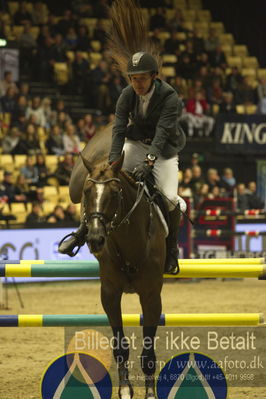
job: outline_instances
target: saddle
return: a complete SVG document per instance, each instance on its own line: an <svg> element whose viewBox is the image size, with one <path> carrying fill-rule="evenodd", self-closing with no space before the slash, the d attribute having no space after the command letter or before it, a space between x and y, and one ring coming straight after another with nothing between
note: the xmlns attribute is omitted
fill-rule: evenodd
<svg viewBox="0 0 266 399"><path fill-rule="evenodd" d="M149 179L145 182L148 192L149 197L151 198L154 203L154 204L158 206L166 222L168 227L169 227L169 212L168 207L166 203L166 201L163 197L160 191L156 189L155 185L155 181L153 176L154 175L150 174Z"/></svg>

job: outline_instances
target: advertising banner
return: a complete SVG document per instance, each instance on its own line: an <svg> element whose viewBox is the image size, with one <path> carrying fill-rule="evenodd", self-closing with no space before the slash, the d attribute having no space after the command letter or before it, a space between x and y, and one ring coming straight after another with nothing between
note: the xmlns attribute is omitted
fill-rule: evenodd
<svg viewBox="0 0 266 399"><path fill-rule="evenodd" d="M241 114L226 115L222 114L217 116L215 132L216 148L217 152L226 153L236 153L255 154L262 153L266 154L266 115L239 115Z"/></svg>

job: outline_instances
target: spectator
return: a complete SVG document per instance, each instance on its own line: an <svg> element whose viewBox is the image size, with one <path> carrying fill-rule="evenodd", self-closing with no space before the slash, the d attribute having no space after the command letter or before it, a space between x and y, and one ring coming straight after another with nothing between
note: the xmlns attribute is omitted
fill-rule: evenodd
<svg viewBox="0 0 266 399"><path fill-rule="evenodd" d="M257 104L258 100L257 97L257 93L255 88L251 82L249 76L244 76L243 79L242 83L240 84L236 90L235 94L235 98L236 104Z"/></svg>
<svg viewBox="0 0 266 399"><path fill-rule="evenodd" d="M32 34L31 31L31 26L28 22L24 24L24 28L22 33L19 38L20 57L20 64L22 73L27 73L31 68L33 60L33 52L34 50L37 46L36 40Z"/></svg>
<svg viewBox="0 0 266 399"><path fill-rule="evenodd" d="M25 222L25 226L29 227L33 227L39 225L39 224L44 222L44 220L42 216L42 210L41 205L37 202L33 202L32 205L32 211L28 215Z"/></svg>
<svg viewBox="0 0 266 399"><path fill-rule="evenodd" d="M46 147L48 151L49 154L59 155L63 155L65 152L63 140L63 138L60 127L57 124L52 127L48 138L46 142Z"/></svg>
<svg viewBox="0 0 266 399"><path fill-rule="evenodd" d="M223 100L223 89L221 86L220 80L218 79L214 79L211 83L211 84L207 91L207 99L208 103L212 105L215 104L221 104Z"/></svg>
<svg viewBox="0 0 266 399"><path fill-rule="evenodd" d="M73 204L69 204L66 209L65 212L65 222L74 223L79 221L79 216L77 214L76 210L76 206Z"/></svg>
<svg viewBox="0 0 266 399"><path fill-rule="evenodd" d="M46 221L49 223L55 223L59 224L65 222L65 215L63 207L60 205L56 205L53 212L47 216Z"/></svg>
<svg viewBox="0 0 266 399"><path fill-rule="evenodd" d="M48 19L48 15L47 8L45 3L41 1L36 1L33 5L32 18L34 25L41 25L41 26L47 23Z"/></svg>
<svg viewBox="0 0 266 399"><path fill-rule="evenodd" d="M264 203L257 195L257 189L256 182L254 181L250 181L248 184L248 189L247 193L248 195L248 199L249 209L264 209Z"/></svg>
<svg viewBox="0 0 266 399"><path fill-rule="evenodd" d="M232 92L235 96L235 94L243 79L241 74L237 67L236 66L231 69L231 72L228 76L227 74L225 89L230 92Z"/></svg>
<svg viewBox="0 0 266 399"><path fill-rule="evenodd" d="M17 177L15 184L15 186L17 194L24 195L25 197L25 201L32 201L33 198L34 200L35 195L35 191L31 190L29 185L26 180L24 175L20 174Z"/></svg>
<svg viewBox="0 0 266 399"><path fill-rule="evenodd" d="M203 184L205 183L205 179L203 175L201 167L198 165L193 165L191 169L192 171L191 187L193 191L194 192L198 191Z"/></svg>
<svg viewBox="0 0 266 399"><path fill-rule="evenodd" d="M100 20L98 20L96 24L95 28L93 32L93 40L97 40L101 42L102 47L104 47L105 43L106 43L107 37L105 26L104 26L102 21Z"/></svg>
<svg viewBox="0 0 266 399"><path fill-rule="evenodd" d="M195 66L193 63L189 54L184 52L180 57L180 59L176 65L176 71L177 75L185 79L186 80L192 80L195 74Z"/></svg>
<svg viewBox="0 0 266 399"><path fill-rule="evenodd" d="M98 0L97 2L93 2L93 16L94 18L98 18L103 19L108 17L107 4L108 6L107 0Z"/></svg>
<svg viewBox="0 0 266 399"><path fill-rule="evenodd" d="M247 193L245 184L241 183L237 184L237 209L240 211L244 211L249 209L249 198Z"/></svg>
<svg viewBox="0 0 266 399"><path fill-rule="evenodd" d="M27 119L28 119L33 115L35 116L36 124L37 124L42 127L45 127L46 125L46 120L45 116L44 111L41 105L41 100L39 96L37 96L33 98L32 102L32 106L27 108L26 115Z"/></svg>
<svg viewBox="0 0 266 399"><path fill-rule="evenodd" d="M235 105L233 93L229 92L224 92L223 95L223 100L220 105L219 108L219 113L222 114L235 114L236 112L236 107Z"/></svg>
<svg viewBox="0 0 266 399"><path fill-rule="evenodd" d="M80 146L80 142L79 138L75 132L75 127L73 124L69 123L66 126L66 130L64 134L63 135L63 139L64 149L66 153L73 153L71 154L79 153L81 150Z"/></svg>
<svg viewBox="0 0 266 399"><path fill-rule="evenodd" d="M157 29L165 30L166 28L166 24L165 9L162 7L158 7L156 10L155 14L151 16L150 21L150 30L153 31L153 30L159 28Z"/></svg>
<svg viewBox="0 0 266 399"><path fill-rule="evenodd" d="M76 22L72 14L72 10L68 9L63 12L63 15L59 22L58 21L57 28L58 32L60 32L60 34L61 38L66 36L66 35L70 28L75 28Z"/></svg>
<svg viewBox="0 0 266 399"><path fill-rule="evenodd" d="M206 100L204 96L203 91L197 91L195 95L188 99L185 109L186 111L182 116L180 120L186 122L188 130L188 134L191 138L194 133L194 129L198 130L200 135L209 136L213 129L214 125L214 119L206 114L209 110L209 105Z"/></svg>
<svg viewBox="0 0 266 399"><path fill-rule="evenodd" d="M223 168L223 173L220 182L220 187L222 187L225 189L226 193L232 196L233 196L233 192L235 187L236 187L236 180L233 174L233 170L230 168L225 168L224 170Z"/></svg>
<svg viewBox="0 0 266 399"><path fill-rule="evenodd" d="M88 29L86 26L87 25L80 25L78 28L78 32L76 48L77 51L88 52L90 49L90 43ZM97 40L99 39L94 39Z"/></svg>
<svg viewBox="0 0 266 399"><path fill-rule="evenodd" d="M4 74L4 78L1 82L0 80L0 97L3 96L5 96L8 89L11 88L12 88L16 95L18 93L18 89L16 84L13 80L13 76L11 71L5 71Z"/></svg>
<svg viewBox="0 0 266 399"><path fill-rule="evenodd" d="M96 127L93 122L93 118L91 114L86 114L84 118L84 124L83 131L85 135L85 140L88 141L93 137L96 131Z"/></svg>
<svg viewBox="0 0 266 399"><path fill-rule="evenodd" d="M184 20L183 14L181 9L176 7L174 15L168 22L167 20L167 30L170 30L171 33L182 32L186 31L185 30L183 26Z"/></svg>
<svg viewBox="0 0 266 399"><path fill-rule="evenodd" d="M11 114L15 111L16 107L16 93L13 87L9 87L6 92L6 94L2 97L1 98L1 102L2 112L8 113L12 113Z"/></svg>
<svg viewBox="0 0 266 399"><path fill-rule="evenodd" d="M209 53L209 57L210 63L212 67L220 67L223 69L227 68L225 67L227 66L225 53L224 53L220 44L214 49L214 50Z"/></svg>
<svg viewBox="0 0 266 399"><path fill-rule="evenodd" d="M179 195L182 196L191 197L192 195L192 186L191 182L192 178L192 172L190 168L186 168L183 174L183 177L181 182L179 185Z"/></svg>
<svg viewBox="0 0 266 399"><path fill-rule="evenodd" d="M81 118L77 121L76 126L76 133L78 136L81 142L84 142L86 140L85 129L85 123L84 118Z"/></svg>
<svg viewBox="0 0 266 399"><path fill-rule="evenodd" d="M74 161L73 156L72 154L66 154L63 161L59 163L57 168L55 172L55 177L57 178L59 185L69 185L71 173L74 165Z"/></svg>
<svg viewBox="0 0 266 399"><path fill-rule="evenodd" d="M65 123L69 123L71 122L71 118L70 116L63 100L59 100L56 102L55 109L53 109L51 117L51 125L55 124L60 122L61 128L63 128Z"/></svg>
<svg viewBox="0 0 266 399"><path fill-rule="evenodd" d="M194 205L195 209L198 209L202 203L207 197L208 199L209 191L210 191L209 186L209 185L205 183L203 184L197 188L197 189L194 193L193 197Z"/></svg>
<svg viewBox="0 0 266 399"><path fill-rule="evenodd" d="M17 146L14 150L15 153L15 151L19 154L34 154L40 152L40 143L36 126L33 125L35 124L30 123L26 128L26 132L22 136Z"/></svg>
<svg viewBox="0 0 266 399"><path fill-rule="evenodd" d="M35 167L37 168L38 178L39 176L38 182L38 186L41 187L42 187L48 184L47 181L50 175L47 167L45 163L45 156L42 154L37 154L36 156L36 160Z"/></svg>
<svg viewBox="0 0 266 399"><path fill-rule="evenodd" d="M2 147L3 153L9 154L13 154L16 153L16 148L20 140L21 134L20 130L16 127L12 127L3 139L2 143Z"/></svg>
<svg viewBox="0 0 266 399"><path fill-rule="evenodd" d="M75 51L77 49L78 37L75 28L71 27L70 27L67 32L66 36L65 37L65 42L67 46L67 48L71 51Z"/></svg>
<svg viewBox="0 0 266 399"><path fill-rule="evenodd" d="M258 112L261 114L266 114L266 78L261 78L257 87L258 106Z"/></svg>
<svg viewBox="0 0 266 399"><path fill-rule="evenodd" d="M26 117L26 114L28 106L27 98L23 95L20 95L17 99L17 100L14 111L12 115L12 123L16 123L19 119L21 117Z"/></svg>
<svg viewBox="0 0 266 399"><path fill-rule="evenodd" d="M175 54L177 50L178 50L181 43L176 37L176 32L172 30L170 38L166 39L165 43L164 44L165 53L168 54Z"/></svg>
<svg viewBox="0 0 266 399"><path fill-rule="evenodd" d="M220 40L216 30L211 28L209 31L208 37L205 40L205 49L209 54L209 55L217 49L217 47L220 47Z"/></svg>
<svg viewBox="0 0 266 399"><path fill-rule="evenodd" d="M82 53L78 52L75 53L75 58L72 64L72 81L73 91L77 93L78 94L83 94L84 90L86 86L86 81L88 76L89 66L89 62L83 57Z"/></svg>
<svg viewBox="0 0 266 399"><path fill-rule="evenodd" d="M45 120L46 121L45 126L46 129L49 129L51 125L52 114L53 112L51 108L51 100L49 97L45 97L41 102L41 108L42 108Z"/></svg>
<svg viewBox="0 0 266 399"><path fill-rule="evenodd" d="M207 172L207 176L206 183L208 184L210 192L213 188L213 187L218 186L220 187L220 175L219 177L217 169L213 168L209 168Z"/></svg>
<svg viewBox="0 0 266 399"><path fill-rule="evenodd" d="M32 185L37 185L39 181L38 170L35 165L35 157L30 155L28 155L26 161L26 165L20 169L20 172L26 179L27 184Z"/></svg>
<svg viewBox="0 0 266 399"><path fill-rule="evenodd" d="M35 73L36 77L39 81L48 81L52 82L53 73L54 57L54 39L49 35L47 35L44 39L44 44L38 46L35 58L36 60L35 65L36 65L35 69Z"/></svg>
<svg viewBox="0 0 266 399"><path fill-rule="evenodd" d="M23 25L29 22L32 23L32 17L31 13L27 10L27 3L26 1L22 1L18 3L19 7L17 11L15 13L13 18L14 20L14 24L17 25Z"/></svg>
<svg viewBox="0 0 266 399"><path fill-rule="evenodd" d="M199 154L197 153L193 153L191 157L191 167L198 166L199 166L200 158Z"/></svg>
<svg viewBox="0 0 266 399"><path fill-rule="evenodd" d="M4 187L4 195L8 198L8 202L10 203L15 202L25 202L26 200L26 195L21 192L21 191L17 189L13 182L13 176L11 172L5 170L4 174L4 178L1 184L2 187Z"/></svg>

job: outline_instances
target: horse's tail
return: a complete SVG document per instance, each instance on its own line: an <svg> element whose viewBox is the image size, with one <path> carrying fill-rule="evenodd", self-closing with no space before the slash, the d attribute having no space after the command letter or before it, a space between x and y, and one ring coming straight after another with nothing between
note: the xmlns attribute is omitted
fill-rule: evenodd
<svg viewBox="0 0 266 399"><path fill-rule="evenodd" d="M112 57L115 61L119 70L126 76L127 74L127 65L129 60L134 53L142 51L147 52L155 57L155 58L160 66L160 60L159 51L149 37L149 27L140 7L136 4L135 0L115 0L109 10L110 17L112 22L108 45Z"/></svg>

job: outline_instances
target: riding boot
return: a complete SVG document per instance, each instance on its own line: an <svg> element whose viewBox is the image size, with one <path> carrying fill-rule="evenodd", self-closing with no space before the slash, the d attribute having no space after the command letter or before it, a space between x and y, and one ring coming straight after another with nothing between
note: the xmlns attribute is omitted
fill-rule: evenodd
<svg viewBox="0 0 266 399"><path fill-rule="evenodd" d="M165 273L172 274L179 274L179 268L178 257L179 253L178 244L178 237L180 220L181 216L180 208L179 206L174 210L169 212L169 233L166 239L166 256L165 269Z"/></svg>
<svg viewBox="0 0 266 399"><path fill-rule="evenodd" d="M87 227L83 216L81 219L80 225L77 230L76 232L73 232L64 237L61 241L58 246L58 250L60 253L69 255L71 257L75 256L79 250L85 243L85 238L87 231ZM73 251L75 247L78 247L76 251L74 253Z"/></svg>

